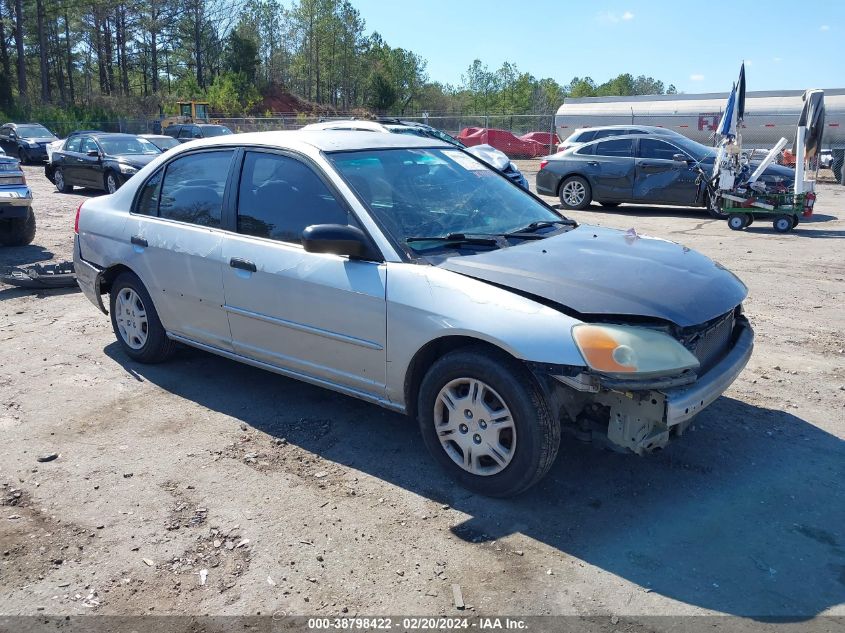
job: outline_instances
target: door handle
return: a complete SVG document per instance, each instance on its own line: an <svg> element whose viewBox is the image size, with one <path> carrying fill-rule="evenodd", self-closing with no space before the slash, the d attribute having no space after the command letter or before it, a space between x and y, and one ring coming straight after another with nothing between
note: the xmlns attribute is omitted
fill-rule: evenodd
<svg viewBox="0 0 845 633"><path fill-rule="evenodd" d="M136 235L131 237L131 244L143 247L148 247L148 241L141 237Z"/></svg>
<svg viewBox="0 0 845 633"><path fill-rule="evenodd" d="M599 162L597 161L587 161L587 165L595 167L599 166Z"/></svg>
<svg viewBox="0 0 845 633"><path fill-rule="evenodd" d="M229 263L230 267L245 270L251 272L257 272L257 268L255 264L251 261L240 258L232 257Z"/></svg>

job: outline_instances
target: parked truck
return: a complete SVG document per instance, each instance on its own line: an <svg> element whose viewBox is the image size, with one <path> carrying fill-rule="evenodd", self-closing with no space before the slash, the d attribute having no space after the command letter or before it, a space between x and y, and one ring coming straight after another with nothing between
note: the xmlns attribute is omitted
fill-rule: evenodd
<svg viewBox="0 0 845 633"><path fill-rule="evenodd" d="M712 144L713 133L720 120L728 95L724 93L652 95L615 97L566 98L556 113L555 125L560 139L567 138L576 128L630 124L658 126L677 131L692 139L705 144ZM770 148L782 137L793 141L802 104L803 89L783 91L750 91L746 93L745 119L740 129L744 148ZM837 180L841 179L842 167L845 160L845 89L825 89L826 120L822 148L832 152L832 168Z"/></svg>

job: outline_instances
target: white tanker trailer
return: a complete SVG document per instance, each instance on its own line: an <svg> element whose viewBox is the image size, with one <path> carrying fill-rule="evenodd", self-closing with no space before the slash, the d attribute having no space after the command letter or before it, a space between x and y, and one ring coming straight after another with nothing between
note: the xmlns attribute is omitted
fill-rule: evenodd
<svg viewBox="0 0 845 633"><path fill-rule="evenodd" d="M694 140L709 145L713 145L714 131L721 118L729 93L707 93L702 94L650 95L613 97L566 98L556 113L555 123L559 137L565 140L576 128L632 124L659 126L674 130ZM803 90L785 91L748 91L746 95L745 118L739 130L744 148L770 148L782 137L795 140L797 122L803 106ZM825 119L822 148L833 150L833 171L839 178L845 155L845 89L825 89L824 93Z"/></svg>

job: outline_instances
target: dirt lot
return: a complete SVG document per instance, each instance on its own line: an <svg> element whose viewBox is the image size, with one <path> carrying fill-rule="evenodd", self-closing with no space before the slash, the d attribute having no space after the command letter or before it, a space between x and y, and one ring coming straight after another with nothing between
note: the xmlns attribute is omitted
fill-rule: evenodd
<svg viewBox="0 0 845 633"><path fill-rule="evenodd" d="M364 403L196 351L184 350L170 364L143 367L121 355L107 319L76 291L30 292L0 286L0 504L0 614L249 614L283 611L300 614L455 614L451 586L459 583L471 614L587 614L634 618L647 615L720 613L755 616L845 614L845 187L822 185L814 218L785 236L760 221L745 232L733 232L699 210L634 207L571 213L575 219L660 236L696 248L734 270L750 287L746 309L756 329L758 346L748 368L726 394L698 418L689 433L662 452L643 459L566 442L549 477L533 491L515 500L495 501L468 494L438 472L409 420ZM35 195L39 228L34 246L0 251L0 266L69 258L75 208L85 195L59 195L35 166L25 169ZM522 163L531 183L537 163ZM39 464L37 456L57 452L56 460Z"/></svg>

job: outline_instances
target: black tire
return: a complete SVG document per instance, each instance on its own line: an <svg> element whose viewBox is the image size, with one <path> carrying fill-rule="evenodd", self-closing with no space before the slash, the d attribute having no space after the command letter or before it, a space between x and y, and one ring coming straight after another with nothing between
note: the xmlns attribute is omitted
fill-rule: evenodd
<svg viewBox="0 0 845 633"><path fill-rule="evenodd" d="M570 176L563 181L559 188L559 198L563 208L571 210L582 210L591 204L592 197L591 188L589 182L584 178L580 176ZM583 196L572 196L568 195L568 186L576 188L580 185L583 192Z"/></svg>
<svg viewBox="0 0 845 633"><path fill-rule="evenodd" d="M110 194L114 193L119 189L122 184L120 177L112 170L110 170L105 173L104 178L104 187L106 192Z"/></svg>
<svg viewBox="0 0 845 633"><path fill-rule="evenodd" d="M493 497L509 497L524 491L538 482L550 469L557 455L560 442L560 427L534 378L520 363L503 353L481 347L470 347L449 353L435 362L423 378L417 402L417 417L424 443L437 462L464 487L483 495ZM497 393L510 411L514 422L515 444L511 461L498 473L487 475L473 474L459 466L441 445L435 426L435 409L440 391L451 382L463 378L476 379L484 382Z"/></svg>
<svg viewBox="0 0 845 633"><path fill-rule="evenodd" d="M737 231L744 229L747 225L747 218L746 214L738 213L733 213L728 216L727 222L730 229Z"/></svg>
<svg viewBox="0 0 845 633"><path fill-rule="evenodd" d="M800 222L800 217L798 214L795 214L794 216L793 214L792 225L793 230Z"/></svg>
<svg viewBox="0 0 845 633"><path fill-rule="evenodd" d="M62 167L58 167L54 170L53 177L54 183L58 191L62 193L71 193L74 189L73 185L68 184L64 179L64 175Z"/></svg>
<svg viewBox="0 0 845 633"><path fill-rule="evenodd" d="M110 291L110 310L112 326L118 342L125 353L134 360L144 363L157 363L167 360L174 352L177 343L167 337L166 332L160 321L151 297L142 282L134 273L123 272L112 283ZM140 348L134 348L129 345L121 333L118 324L118 316L116 308L117 296L126 289L130 289L137 295L141 302L147 318L146 340Z"/></svg>
<svg viewBox="0 0 845 633"><path fill-rule="evenodd" d="M711 202L711 197L709 193L705 193L704 201L708 214L712 217L716 219L724 220L728 218L729 214L724 212L721 208L716 206L717 202Z"/></svg>
<svg viewBox="0 0 845 633"><path fill-rule="evenodd" d="M784 214L778 216L773 220L773 224L774 230L780 233L787 233L793 229L793 223L792 216Z"/></svg>
<svg viewBox="0 0 845 633"><path fill-rule="evenodd" d="M28 155L25 149L21 148L19 148L18 153L18 157L21 164L22 165L26 164L28 161Z"/></svg>
<svg viewBox="0 0 845 633"><path fill-rule="evenodd" d="M28 207L26 217L0 220L0 243L4 246L24 246L30 244L34 239L36 232L36 221L34 213L31 207Z"/></svg>
<svg viewBox="0 0 845 633"><path fill-rule="evenodd" d="M745 225L746 228L751 225L752 225L754 221L754 217L752 213L748 213L747 216L746 220Z"/></svg>
<svg viewBox="0 0 845 633"><path fill-rule="evenodd" d="M619 206L621 204L618 202L608 202L600 201L599 203L602 207L609 208L615 208Z"/></svg>

